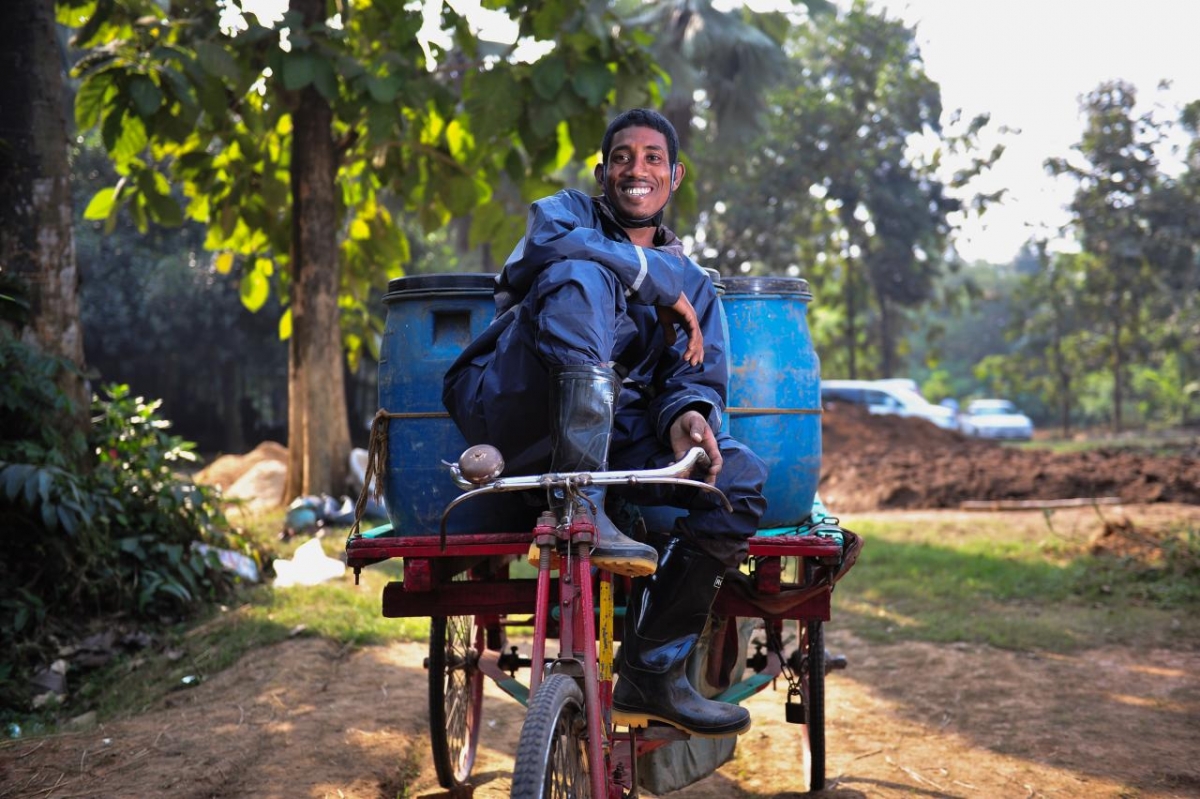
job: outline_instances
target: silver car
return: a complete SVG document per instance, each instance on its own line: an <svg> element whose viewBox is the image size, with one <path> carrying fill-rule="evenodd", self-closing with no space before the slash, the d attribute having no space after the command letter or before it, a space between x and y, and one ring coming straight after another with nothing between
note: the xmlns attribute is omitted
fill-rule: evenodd
<svg viewBox="0 0 1200 799"><path fill-rule="evenodd" d="M960 423L961 430L968 435L982 438L1016 440L1030 440L1033 436L1034 425L1031 419L1016 408L1012 402L1004 399L979 399L969 402Z"/></svg>

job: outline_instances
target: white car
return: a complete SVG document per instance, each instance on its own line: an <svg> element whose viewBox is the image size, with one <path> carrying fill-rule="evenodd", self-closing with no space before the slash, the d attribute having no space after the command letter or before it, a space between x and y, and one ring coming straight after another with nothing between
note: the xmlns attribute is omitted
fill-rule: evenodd
<svg viewBox="0 0 1200 799"><path fill-rule="evenodd" d="M1032 440L1034 426L1032 420L1016 408L1012 402L1002 399L979 399L970 402L961 420L961 430L968 435L983 438L1017 440Z"/></svg>
<svg viewBox="0 0 1200 799"><path fill-rule="evenodd" d="M848 380L821 380L821 397L823 405L842 402L864 406L871 414L895 415L925 419L944 429L956 430L958 426L955 413L950 409L933 404L917 393L907 388L897 385L892 381Z"/></svg>

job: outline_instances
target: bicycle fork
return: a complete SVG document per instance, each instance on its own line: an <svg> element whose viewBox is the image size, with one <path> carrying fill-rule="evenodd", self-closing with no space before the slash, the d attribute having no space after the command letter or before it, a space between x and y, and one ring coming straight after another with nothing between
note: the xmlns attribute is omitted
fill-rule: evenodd
<svg viewBox="0 0 1200 799"><path fill-rule="evenodd" d="M552 555L561 536L568 539L567 556L560 564L558 585L559 633L560 650L554 666L582 681L586 709L589 776L593 798L602 799L608 796L608 775L611 750L604 710L611 695L612 632L611 627L611 577L607 573L601 577L608 590L607 632L602 637L604 676L597 658L597 637L590 554L594 537L594 528L590 520L580 514L572 518L564 534L550 514L540 518L535 531L535 542L539 547L539 561L530 696L536 692L546 669L545 647L549 629Z"/></svg>

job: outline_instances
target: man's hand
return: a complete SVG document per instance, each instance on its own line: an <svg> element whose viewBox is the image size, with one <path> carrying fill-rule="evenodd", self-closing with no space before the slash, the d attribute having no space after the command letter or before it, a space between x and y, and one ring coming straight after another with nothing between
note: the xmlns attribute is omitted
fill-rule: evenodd
<svg viewBox="0 0 1200 799"><path fill-rule="evenodd" d="M688 339L688 344L683 357L692 367L702 364L704 343L698 319L692 305L682 291L677 301L671 306L656 306L658 321L663 330L665 340L668 346L674 345L677 337L674 325L679 323Z"/></svg>
<svg viewBox="0 0 1200 799"><path fill-rule="evenodd" d="M682 459L693 446L701 446L710 461L704 481L710 484L715 484L716 476L721 469L723 461L714 433L703 415L694 410L688 410L677 417L670 427L670 443L676 460Z"/></svg>

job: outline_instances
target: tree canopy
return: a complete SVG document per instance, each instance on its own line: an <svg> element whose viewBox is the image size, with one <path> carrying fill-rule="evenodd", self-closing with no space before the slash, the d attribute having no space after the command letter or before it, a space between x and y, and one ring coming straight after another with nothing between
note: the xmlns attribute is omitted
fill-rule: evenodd
<svg viewBox="0 0 1200 799"><path fill-rule="evenodd" d="M289 440L314 456L290 463L289 495L334 489L347 451L340 372L343 339L352 357L378 341L378 319L362 309L374 284L400 274L412 248L390 208L412 212L427 232L470 215L470 242L512 246L519 235L521 222L496 197L500 188L528 201L555 188L550 176L575 154L595 151L612 105L653 99L659 89L642 32L623 28L609 10L576 0L540 4L496 3L488 7L515 23L521 42L541 42L549 52L534 60L520 59L516 45L500 46L482 39L470 21L446 3L432 20L417 6L396 0L334 4L319 0L294 0L280 22L266 24L237 0L218 6L204 0L177 0L165 8L152 0L60 0L60 21L78 28L73 42L89 51L77 64L76 122L82 131L97 126L120 179L91 200L84 216L112 223L119 208L126 207L139 228L194 219L204 224L217 271L238 273L246 307L260 308L274 290L283 300L280 335L292 338Z"/></svg>

